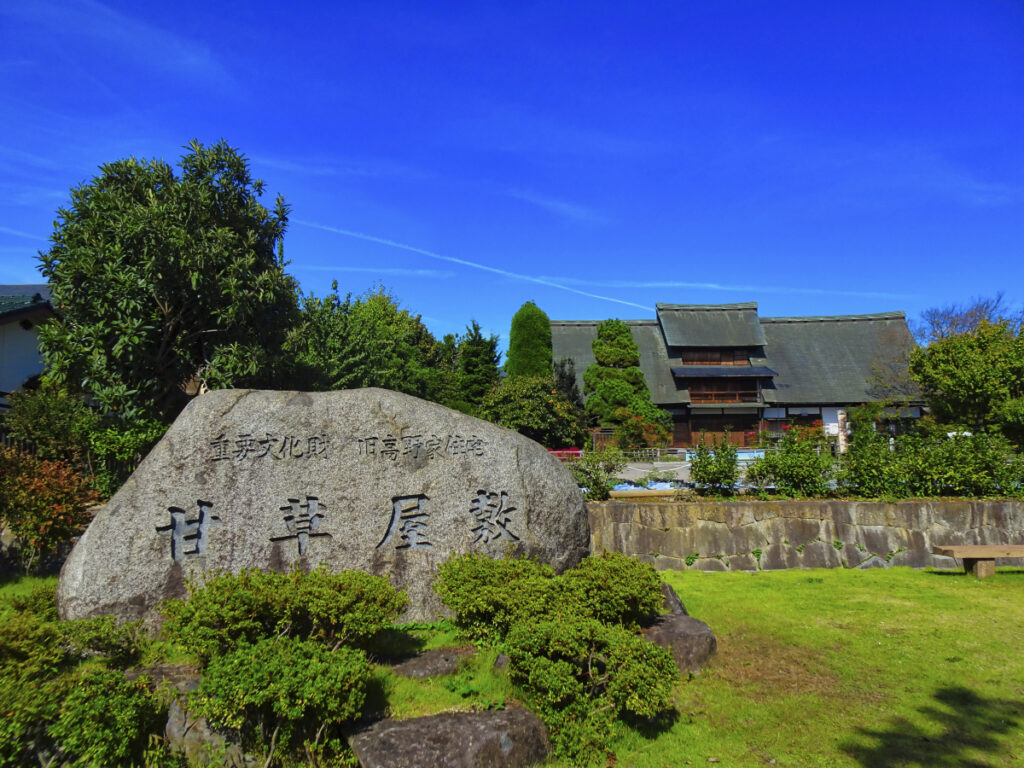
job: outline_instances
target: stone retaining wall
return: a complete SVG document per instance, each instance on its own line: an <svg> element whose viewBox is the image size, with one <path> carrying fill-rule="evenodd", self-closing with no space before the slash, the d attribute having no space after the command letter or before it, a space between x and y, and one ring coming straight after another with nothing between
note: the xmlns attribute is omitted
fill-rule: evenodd
<svg viewBox="0 0 1024 768"><path fill-rule="evenodd" d="M991 501L909 501L896 503L827 501L750 501L647 503L611 501L588 504L592 550L619 551L651 563L659 569L722 571L743 571L827 567L867 568L895 566L957 568L959 561L931 554L932 545L983 544L1024 544L1024 503ZM998 564L1024 566L1024 559L1002 559Z"/></svg>

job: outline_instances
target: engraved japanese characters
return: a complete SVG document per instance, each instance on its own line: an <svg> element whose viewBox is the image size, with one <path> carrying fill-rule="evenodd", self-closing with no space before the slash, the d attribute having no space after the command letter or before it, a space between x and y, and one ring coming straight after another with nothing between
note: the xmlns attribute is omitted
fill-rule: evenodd
<svg viewBox="0 0 1024 768"><path fill-rule="evenodd" d="M185 579L218 570L311 568L323 562L334 570L357 568L385 576L411 594L406 619L430 619L441 615L441 606L429 587L439 564L453 553L479 551L498 557L509 551L536 557L560 570L575 564L586 552L589 536L582 498L568 472L540 446L516 433L421 400L385 390L367 389L327 393L216 391L200 396L188 407L120 492L102 509L67 561L57 594L62 615L69 618L112 612L123 618L152 618L160 600L183 593Z"/></svg>

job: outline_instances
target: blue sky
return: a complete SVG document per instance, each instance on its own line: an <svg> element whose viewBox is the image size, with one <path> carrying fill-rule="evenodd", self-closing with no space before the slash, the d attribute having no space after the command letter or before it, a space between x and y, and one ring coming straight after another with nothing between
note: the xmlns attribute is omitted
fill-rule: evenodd
<svg viewBox="0 0 1024 768"><path fill-rule="evenodd" d="M176 161L192 137L208 143L223 138L249 157L255 175L293 206L284 252L304 291L325 294L332 280L357 295L380 281L438 335L461 330L473 318L506 341L510 317L525 300L533 300L554 319L652 318L655 303L758 302L763 316L864 313L903 308L912 318L928 307L1002 291L1015 307L1024 299L1024 4L1016 0L893 2L676 2L342 3L182 2L162 4L6 0L0 11L0 282L38 282L36 262L70 187L88 181L101 163L132 155Z"/></svg>

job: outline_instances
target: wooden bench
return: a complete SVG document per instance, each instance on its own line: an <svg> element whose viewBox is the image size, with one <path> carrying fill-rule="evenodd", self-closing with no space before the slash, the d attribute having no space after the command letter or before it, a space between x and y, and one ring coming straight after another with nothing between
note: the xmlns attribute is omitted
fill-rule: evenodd
<svg viewBox="0 0 1024 768"><path fill-rule="evenodd" d="M933 546L932 550L933 554L962 559L965 571L973 574L979 579L986 578L995 574L995 559L1002 558L1024 557L1024 545L959 545L955 546Z"/></svg>

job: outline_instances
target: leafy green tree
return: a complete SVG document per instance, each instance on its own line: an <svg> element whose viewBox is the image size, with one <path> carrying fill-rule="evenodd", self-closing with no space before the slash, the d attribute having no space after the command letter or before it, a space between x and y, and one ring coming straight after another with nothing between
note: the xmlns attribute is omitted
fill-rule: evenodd
<svg viewBox="0 0 1024 768"><path fill-rule="evenodd" d="M512 318L509 339L509 347L505 365L505 374L510 376L548 377L552 372L552 347L550 321L547 315L532 302L528 301L522 305Z"/></svg>
<svg viewBox="0 0 1024 768"><path fill-rule="evenodd" d="M600 451L587 451L577 460L569 462L567 465L578 485L584 489L584 497L586 501L603 501L610 498L610 493L618 481L616 475L626 464L624 457L617 449L610 446Z"/></svg>
<svg viewBox="0 0 1024 768"><path fill-rule="evenodd" d="M285 346L294 360L295 372L293 384L295 388L322 391L368 387L380 387L438 401L445 390L445 378L450 372L438 366L442 349L418 316L400 308L399 302L381 285L354 299L350 294L341 300L335 282L329 295L321 299L312 294L303 298L301 319Z"/></svg>
<svg viewBox="0 0 1024 768"><path fill-rule="evenodd" d="M510 376L486 395L480 407L480 417L517 431L549 448L579 447L585 438L585 433L571 405L555 387L551 377Z"/></svg>
<svg viewBox="0 0 1024 768"><path fill-rule="evenodd" d="M58 317L39 329L49 379L83 391L106 409L131 417L143 415L170 421L200 388L267 385L279 361L281 345L294 321L297 306L294 280L285 273L280 248L289 210L280 196L271 213L259 201L265 185L251 177L246 159L223 141L207 147L194 140L179 163L180 176L165 161L130 158L103 165L97 178L72 190L69 206L59 209L49 250L40 254L42 274L49 280Z"/></svg>
<svg viewBox="0 0 1024 768"><path fill-rule="evenodd" d="M621 427L639 416L649 427L641 427L641 433L647 430L657 444L665 439L664 432L671 428L671 415L651 403L650 394L643 372L639 367L639 350L627 324L617 318L600 322L592 347L596 362L588 367L584 373L584 393L587 397L586 413L602 427ZM636 431L635 424L629 423L621 442L630 443L630 434Z"/></svg>
<svg viewBox="0 0 1024 768"><path fill-rule="evenodd" d="M19 390L9 395L10 409L3 417L3 427L15 439L32 442L35 455L40 459L68 461L79 471L91 472L93 463L89 436L100 427L102 416L87 405L80 397L53 383L43 382L38 388Z"/></svg>
<svg viewBox="0 0 1024 768"><path fill-rule="evenodd" d="M910 372L920 383L933 414L939 422L963 427L975 431L1003 430L1007 436L1020 442L1024 435L1024 338L1021 325L1014 325L1008 322L990 323L983 320L973 330L938 338L925 347L911 351Z"/></svg>
<svg viewBox="0 0 1024 768"><path fill-rule="evenodd" d="M690 468L691 478L701 493L714 493L722 495L732 495L739 478L738 454L736 448L730 444L727 432L720 441L712 439L709 445L706 435L702 433Z"/></svg>
<svg viewBox="0 0 1024 768"><path fill-rule="evenodd" d="M785 425L785 433L776 450L768 450L762 458L755 459L747 467L746 478L749 483L763 492L772 487L778 494L795 498L805 497L820 498L830 495L837 468L831 449L820 427L805 427Z"/></svg>

